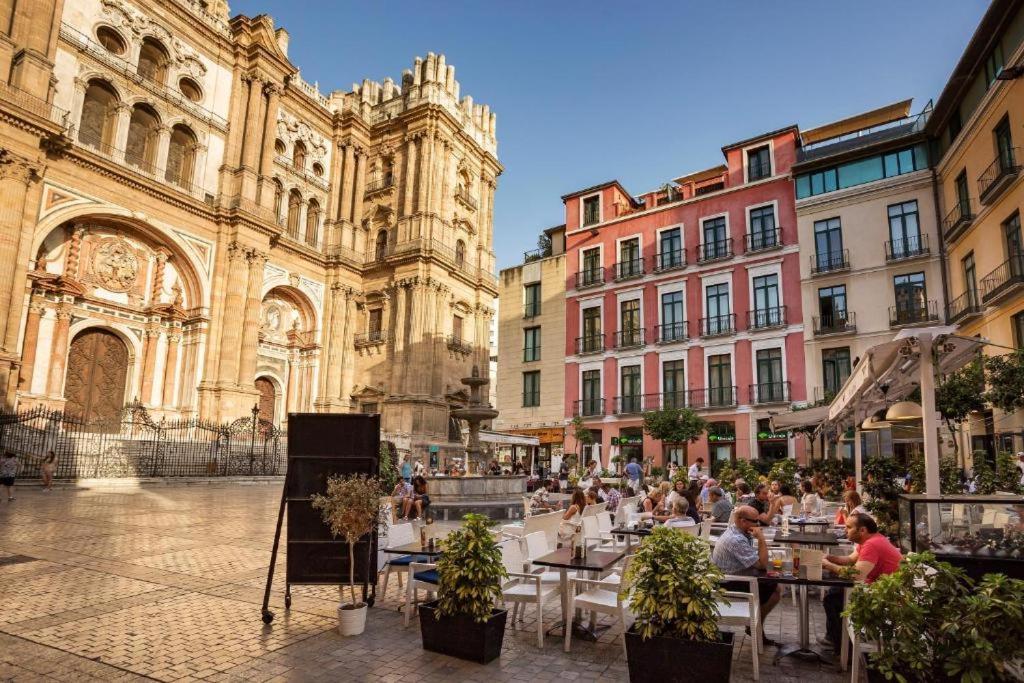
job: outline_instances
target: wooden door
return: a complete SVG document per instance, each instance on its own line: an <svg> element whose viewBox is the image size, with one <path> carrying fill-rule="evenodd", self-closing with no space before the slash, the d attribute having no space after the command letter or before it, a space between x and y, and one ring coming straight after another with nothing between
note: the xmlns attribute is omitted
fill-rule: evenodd
<svg viewBox="0 0 1024 683"><path fill-rule="evenodd" d="M118 431L120 414L125 402L125 392L128 370L128 350L125 344L117 335L103 329L90 329L76 336L69 349L65 387L66 411L82 417L94 425L98 431Z"/></svg>
<svg viewBox="0 0 1024 683"><path fill-rule="evenodd" d="M260 394L259 403L259 415L260 419L268 421L272 424L276 424L276 391L272 381L264 377L256 378L255 385Z"/></svg>

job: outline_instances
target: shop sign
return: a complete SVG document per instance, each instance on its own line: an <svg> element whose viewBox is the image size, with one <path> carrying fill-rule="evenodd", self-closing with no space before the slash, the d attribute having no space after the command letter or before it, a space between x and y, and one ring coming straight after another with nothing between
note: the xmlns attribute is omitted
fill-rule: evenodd
<svg viewBox="0 0 1024 683"><path fill-rule="evenodd" d="M778 433L763 431L757 433L757 440L783 440L788 438L788 433L784 432Z"/></svg>
<svg viewBox="0 0 1024 683"><path fill-rule="evenodd" d="M439 451L439 446L437 445L430 445L429 448L429 452L432 453L438 453Z"/></svg>
<svg viewBox="0 0 1024 683"><path fill-rule="evenodd" d="M643 437L639 435L632 435L630 436L626 436L612 437L611 441L611 445L625 446L636 445L642 445L643 441Z"/></svg>
<svg viewBox="0 0 1024 683"><path fill-rule="evenodd" d="M708 434L708 442L730 443L734 443L736 439L735 434Z"/></svg>

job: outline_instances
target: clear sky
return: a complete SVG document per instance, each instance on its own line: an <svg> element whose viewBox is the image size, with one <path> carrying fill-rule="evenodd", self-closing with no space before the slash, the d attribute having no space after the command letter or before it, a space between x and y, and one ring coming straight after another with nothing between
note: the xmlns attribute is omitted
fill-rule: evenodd
<svg viewBox="0 0 1024 683"><path fill-rule="evenodd" d="M498 155L506 170L499 179L494 218L495 247L499 269L519 263L542 229L565 222L560 195L616 177L635 196L676 176L722 163L721 145L794 123L807 128L912 96L915 110L937 96L989 3L985 0L847 0L843 1L721 0L714 2L608 2L601 0L466 0L436 1L230 0L232 13L269 14L292 35L288 54L308 82L319 82L321 90L346 89L363 78L400 80L402 70L429 51L445 54L461 84L461 92L497 113Z"/></svg>

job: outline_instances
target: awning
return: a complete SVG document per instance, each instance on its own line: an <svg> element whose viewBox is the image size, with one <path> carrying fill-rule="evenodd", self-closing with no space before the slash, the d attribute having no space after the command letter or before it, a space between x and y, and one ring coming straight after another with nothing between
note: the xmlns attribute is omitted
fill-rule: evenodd
<svg viewBox="0 0 1024 683"><path fill-rule="evenodd" d="M540 442L537 437L486 430L480 430L479 435L480 442L485 443L491 443L501 445L510 445L537 446ZM468 429L463 429L463 434L468 434Z"/></svg>
<svg viewBox="0 0 1024 683"><path fill-rule="evenodd" d="M773 431L779 431L816 426L828 418L829 410L829 406L823 405L802 410L792 411L779 414L770 418Z"/></svg>

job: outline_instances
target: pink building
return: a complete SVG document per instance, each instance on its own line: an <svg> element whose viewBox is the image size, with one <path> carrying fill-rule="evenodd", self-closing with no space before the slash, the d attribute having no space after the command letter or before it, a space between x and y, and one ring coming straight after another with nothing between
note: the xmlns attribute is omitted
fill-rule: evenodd
<svg viewBox="0 0 1024 683"><path fill-rule="evenodd" d="M614 453L653 459L654 464L683 463L682 448L663 446L642 433L642 412L668 406L690 406L712 423L708 435L689 447L689 460L802 457L802 439L772 433L767 418L806 400L799 260L791 169L799 132L794 126L722 147L726 164L676 179L663 189L634 198L615 180L563 196L566 213L566 416L581 416L600 446L584 449L586 460L599 459L606 467ZM568 429L566 451L573 452L577 446Z"/></svg>

